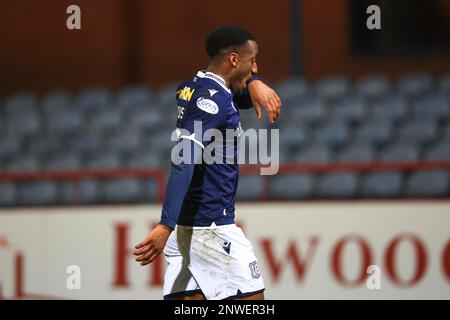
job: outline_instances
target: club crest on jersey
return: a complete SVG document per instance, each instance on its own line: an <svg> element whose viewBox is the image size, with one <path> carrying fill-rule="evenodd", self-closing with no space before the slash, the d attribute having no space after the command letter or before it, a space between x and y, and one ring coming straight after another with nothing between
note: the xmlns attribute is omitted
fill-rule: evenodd
<svg viewBox="0 0 450 320"><path fill-rule="evenodd" d="M217 104L212 100L203 98L204 97L201 97L197 99L196 103L197 107L206 112L212 114L217 114L219 110L219 108Z"/></svg>
<svg viewBox="0 0 450 320"><path fill-rule="evenodd" d="M251 276L256 279L257 279L261 276L260 275L259 269L257 261L256 261L249 263L249 267L251 272Z"/></svg>

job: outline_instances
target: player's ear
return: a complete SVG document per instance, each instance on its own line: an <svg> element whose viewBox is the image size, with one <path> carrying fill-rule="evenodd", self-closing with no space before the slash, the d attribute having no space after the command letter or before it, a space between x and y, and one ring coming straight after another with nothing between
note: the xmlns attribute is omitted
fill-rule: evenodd
<svg viewBox="0 0 450 320"><path fill-rule="evenodd" d="M239 61L239 58L237 53L233 52L229 54L229 60L231 64L234 67L232 68L236 68Z"/></svg>

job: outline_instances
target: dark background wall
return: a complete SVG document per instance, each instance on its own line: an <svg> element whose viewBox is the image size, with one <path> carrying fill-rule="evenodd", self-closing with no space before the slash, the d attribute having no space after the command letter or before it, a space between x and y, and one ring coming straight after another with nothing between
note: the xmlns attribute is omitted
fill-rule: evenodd
<svg viewBox="0 0 450 320"><path fill-rule="evenodd" d="M290 52L291 44L289 0L279 1L266 0L252 1L224 0L213 1L193 0L189 1L181 0L160 1L152 0L79 0L75 1L57 0L34 1L34 0L10 2L2 7L0 38L0 95L4 96L18 90L45 91L56 88L68 88L74 90L93 85L105 85L113 88L132 83L144 82L153 87L159 87L185 78L206 65L207 59L203 47L204 38L211 29L223 24L239 24L251 30L257 38L260 45L259 67L262 74L269 80L276 81L288 76L290 72ZM353 56L350 43L348 0L303 0L300 11L302 42L302 64L306 77L312 80L339 72L354 78L372 72L384 72L396 77L404 73L424 70L436 75L450 69L450 57L448 53L415 55L407 57L396 56L370 57ZM82 31L70 31L66 29L66 8L71 4L80 5L82 12Z"/></svg>

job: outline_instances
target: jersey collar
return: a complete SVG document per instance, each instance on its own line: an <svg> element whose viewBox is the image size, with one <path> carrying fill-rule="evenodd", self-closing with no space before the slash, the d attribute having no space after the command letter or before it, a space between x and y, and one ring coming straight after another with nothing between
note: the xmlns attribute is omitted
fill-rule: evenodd
<svg viewBox="0 0 450 320"><path fill-rule="evenodd" d="M199 71L198 70L197 75L198 77L202 78L206 78L214 81L218 84L225 90L230 94L231 94L231 90L226 86L226 83L224 79L220 76L211 72Z"/></svg>

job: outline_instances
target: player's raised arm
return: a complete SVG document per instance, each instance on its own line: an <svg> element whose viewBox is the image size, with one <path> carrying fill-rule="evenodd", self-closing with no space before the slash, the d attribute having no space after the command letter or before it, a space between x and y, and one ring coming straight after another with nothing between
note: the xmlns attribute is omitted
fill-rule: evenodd
<svg viewBox="0 0 450 320"><path fill-rule="evenodd" d="M262 118L261 106L266 109L271 123L275 122L278 118L280 114L282 105L281 100L275 91L263 82L261 78L257 76L253 76L240 91L235 94L234 101L240 109L248 109L254 107L257 115L258 119Z"/></svg>

